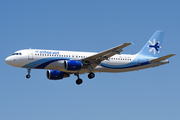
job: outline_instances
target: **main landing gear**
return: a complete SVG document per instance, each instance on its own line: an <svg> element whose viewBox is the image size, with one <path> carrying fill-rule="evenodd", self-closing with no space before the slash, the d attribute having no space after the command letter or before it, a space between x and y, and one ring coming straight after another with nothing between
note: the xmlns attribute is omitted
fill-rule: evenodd
<svg viewBox="0 0 180 120"><path fill-rule="evenodd" d="M95 77L95 74L91 72L88 74L88 78L91 79Z"/></svg>
<svg viewBox="0 0 180 120"><path fill-rule="evenodd" d="M77 73L78 74L73 74L78 77L77 81L76 79L76 84L78 85L82 84L83 80L80 78L79 78L79 74ZM95 74L92 72L91 71L88 75L88 78L91 79L95 77Z"/></svg>
<svg viewBox="0 0 180 120"><path fill-rule="evenodd" d="M79 78L76 80L76 84L78 85L82 84L83 80Z"/></svg>
<svg viewBox="0 0 180 120"><path fill-rule="evenodd" d="M27 73L26 77L28 80L31 76L30 77L31 68L27 68L28 72L28 75Z"/></svg>
<svg viewBox="0 0 180 120"><path fill-rule="evenodd" d="M76 84L78 85L82 84L83 80L79 78L79 76L78 72L77 74L73 74L78 77L77 81L76 79Z"/></svg>

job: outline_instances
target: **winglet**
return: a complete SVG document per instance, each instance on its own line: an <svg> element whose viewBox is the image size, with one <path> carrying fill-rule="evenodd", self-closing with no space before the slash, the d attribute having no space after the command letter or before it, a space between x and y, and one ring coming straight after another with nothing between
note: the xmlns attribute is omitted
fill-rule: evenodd
<svg viewBox="0 0 180 120"><path fill-rule="evenodd" d="M168 55L155 59L148 61L151 62L159 62L169 58L177 54L171 54L169 55Z"/></svg>
<svg viewBox="0 0 180 120"><path fill-rule="evenodd" d="M135 43L135 41L131 42L132 45L136 44Z"/></svg>

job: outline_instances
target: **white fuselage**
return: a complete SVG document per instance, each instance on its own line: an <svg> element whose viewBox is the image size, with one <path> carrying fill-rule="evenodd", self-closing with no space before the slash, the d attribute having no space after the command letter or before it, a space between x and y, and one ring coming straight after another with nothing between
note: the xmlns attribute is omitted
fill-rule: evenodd
<svg viewBox="0 0 180 120"><path fill-rule="evenodd" d="M65 78L70 76L71 73L77 76L76 84L79 85L83 82L79 76L80 74L89 73L87 78L91 79L95 77L95 72L110 72L114 73L121 72L135 71L138 70L157 66L169 63L168 59L176 54L171 54L161 57L160 58L160 53L163 39L164 31L156 31L153 35L144 46L138 53L134 55L120 54L124 48L132 44L133 43L125 43L98 53L92 52L83 52L65 51L53 50L31 49L20 50L5 59L6 63L13 66L23 68L27 68L28 72L25 78L30 78L30 73L31 69L48 69L46 73L48 80L57 80Z"/></svg>
<svg viewBox="0 0 180 120"><path fill-rule="evenodd" d="M96 54L97 53L89 52L80 52L66 51L50 50L30 49L24 49L26 50L21 50L16 52L5 60L7 64L17 67L25 68L40 69L48 69L61 71L71 73L81 73L79 74L85 73L89 73L89 69L85 67L77 71L70 71L65 69L64 66L64 61L67 60L80 60ZM143 69L151 67L153 67L168 63L168 61L159 62L155 63L151 63L150 64L149 59L154 59L152 58L146 57L138 55L139 54L131 55L121 54L117 54L103 61L92 70L92 72L125 72Z"/></svg>

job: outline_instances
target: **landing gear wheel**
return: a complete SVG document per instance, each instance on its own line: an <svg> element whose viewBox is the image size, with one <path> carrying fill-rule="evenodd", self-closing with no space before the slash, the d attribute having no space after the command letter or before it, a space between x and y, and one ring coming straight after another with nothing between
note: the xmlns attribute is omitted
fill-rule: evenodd
<svg viewBox="0 0 180 120"><path fill-rule="evenodd" d="M31 68L27 68L28 72L28 75L27 73L26 77L28 80L31 76L30 77Z"/></svg>
<svg viewBox="0 0 180 120"><path fill-rule="evenodd" d="M91 72L88 74L88 78L91 79L95 77L95 74Z"/></svg>
<svg viewBox="0 0 180 120"><path fill-rule="evenodd" d="M76 80L76 84L79 85L83 82L82 79L80 79L80 78Z"/></svg>
<svg viewBox="0 0 180 120"><path fill-rule="evenodd" d="M26 76L27 79L31 77L30 76L29 74L27 75Z"/></svg>

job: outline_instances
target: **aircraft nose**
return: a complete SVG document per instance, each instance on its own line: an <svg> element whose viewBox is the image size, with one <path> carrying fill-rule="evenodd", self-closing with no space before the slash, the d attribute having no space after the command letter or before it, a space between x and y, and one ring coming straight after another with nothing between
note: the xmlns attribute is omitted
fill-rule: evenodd
<svg viewBox="0 0 180 120"><path fill-rule="evenodd" d="M7 57L5 60L6 63L10 65L12 60L11 61L10 57Z"/></svg>

